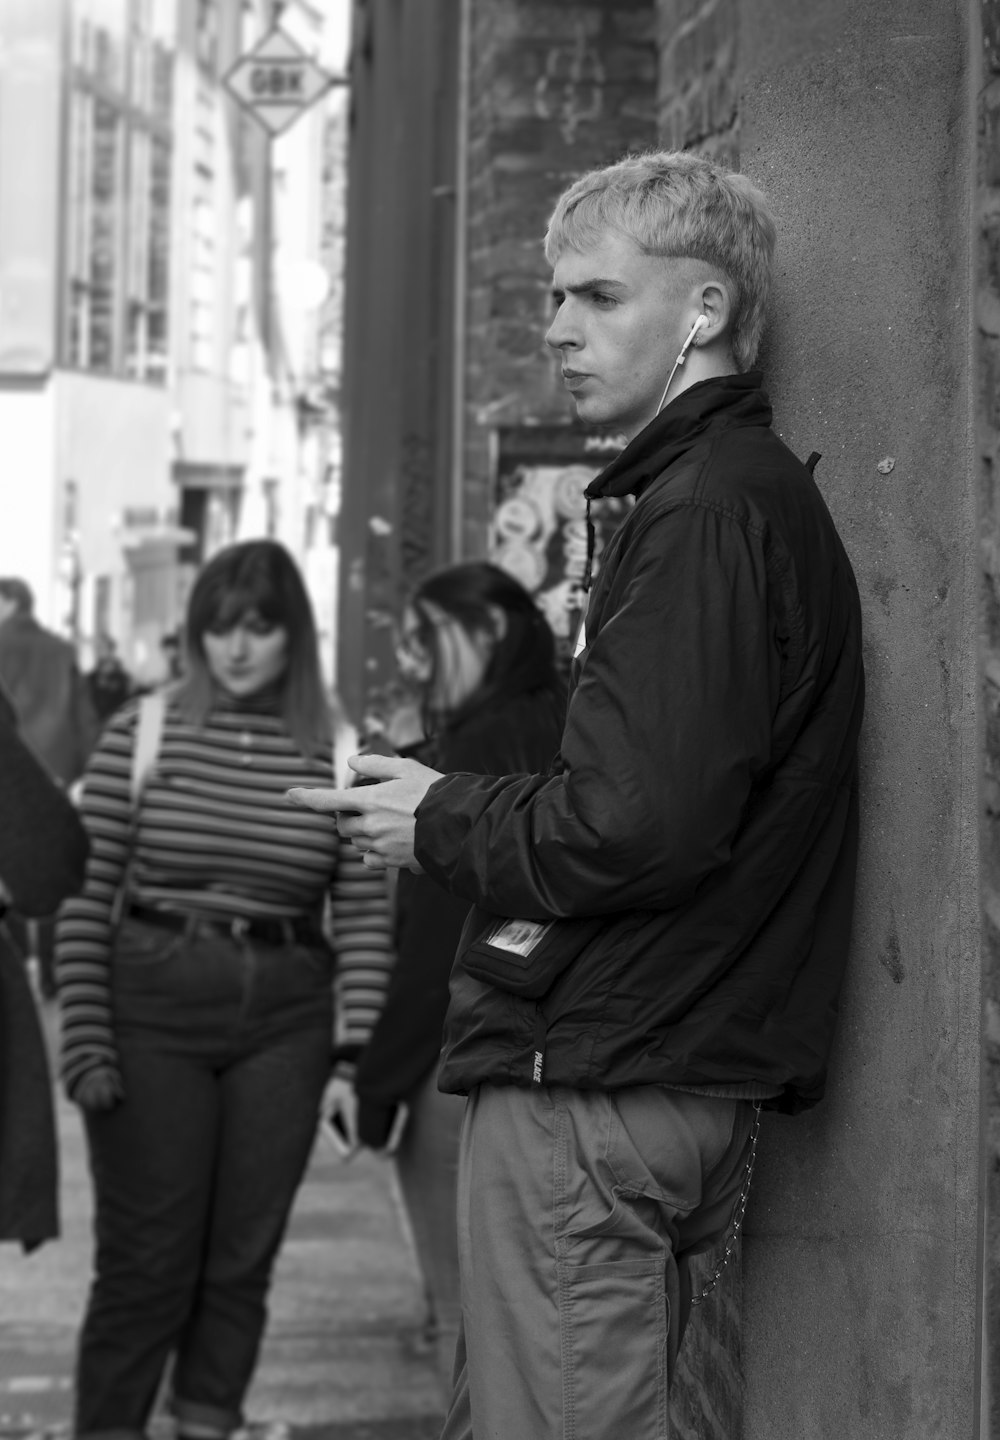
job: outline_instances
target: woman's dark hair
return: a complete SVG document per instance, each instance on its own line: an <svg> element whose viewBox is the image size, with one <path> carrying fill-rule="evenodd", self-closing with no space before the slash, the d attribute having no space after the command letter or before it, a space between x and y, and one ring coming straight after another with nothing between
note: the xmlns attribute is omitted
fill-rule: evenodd
<svg viewBox="0 0 1000 1440"><path fill-rule="evenodd" d="M189 599L185 624L186 673L174 692L183 713L192 723L203 726L211 710L216 692L204 648L204 633L210 629L225 631L251 611L264 621L287 630L287 665L281 681L281 708L289 732L303 751L312 755L331 738L331 719L320 667L318 641L312 607L297 565L283 546L271 540L256 540L233 545L217 553L199 574Z"/></svg>
<svg viewBox="0 0 1000 1440"><path fill-rule="evenodd" d="M465 562L435 572L417 587L409 602L419 621L418 639L431 660L431 671L425 692L424 721L428 734L489 703L492 699L534 689L561 689L552 630L527 590L505 570L488 562ZM434 616L433 606L451 616L469 635L484 631L494 636L495 644L480 684L454 711L446 711L435 697L439 695L442 651L446 638ZM496 610L503 611L505 626L498 626Z"/></svg>

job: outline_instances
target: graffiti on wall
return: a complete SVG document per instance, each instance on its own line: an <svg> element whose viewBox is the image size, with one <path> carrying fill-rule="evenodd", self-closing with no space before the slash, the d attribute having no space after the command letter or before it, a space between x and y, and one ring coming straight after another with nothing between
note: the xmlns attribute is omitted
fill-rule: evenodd
<svg viewBox="0 0 1000 1440"><path fill-rule="evenodd" d="M565 425L500 427L495 436L495 505L490 524L490 557L521 582L533 596L552 627L561 654L566 657L571 651L584 598L582 586L587 562L586 487L622 448L623 438L595 436ZM594 574L599 569L601 553L627 509L628 500L610 499L593 502L590 515L595 528Z"/></svg>

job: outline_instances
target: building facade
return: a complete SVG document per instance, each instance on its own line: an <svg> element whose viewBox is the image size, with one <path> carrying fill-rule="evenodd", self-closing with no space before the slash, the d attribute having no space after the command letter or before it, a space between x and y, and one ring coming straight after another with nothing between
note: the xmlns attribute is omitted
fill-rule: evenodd
<svg viewBox="0 0 1000 1440"><path fill-rule="evenodd" d="M194 572L219 545L253 534L285 539L307 569L320 603L332 670L334 590L326 491L333 413L323 390L319 316L328 285L321 261L324 145L329 124L327 106L317 106L274 142L229 95L223 81L232 66L273 24L270 0L6 0L0 14L0 409L8 446L0 572L22 574L35 589L39 616L77 642L86 663L99 633L113 636L129 668L146 680L161 673L160 638L177 627ZM317 0L285 5L281 25L311 55L324 50L327 11Z"/></svg>

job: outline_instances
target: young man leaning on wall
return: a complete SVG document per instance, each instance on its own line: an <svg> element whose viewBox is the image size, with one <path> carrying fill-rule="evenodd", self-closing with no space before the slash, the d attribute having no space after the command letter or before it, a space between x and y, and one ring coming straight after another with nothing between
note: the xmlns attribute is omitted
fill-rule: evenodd
<svg viewBox="0 0 1000 1440"><path fill-rule="evenodd" d="M589 487L587 497L634 494L636 502L604 554L579 642L561 752L550 774L512 777L442 776L414 762L371 756L351 762L360 775L383 782L357 790L297 792L317 809L355 811L338 822L373 865L420 867L473 906L455 965L439 1085L469 1096L461 1162L459 1225L465 1319L445 1440L483 1436L666 1437L668 1384L691 1303L686 1259L723 1239L745 1180L758 1107L796 1112L820 1100L852 920L858 826L857 747L864 698L859 601L851 566L811 474L771 431L771 407L753 364L765 318L776 229L763 196L744 178L686 152L638 156L582 177L559 199L545 239L557 312L547 336L583 421L625 432L629 445Z"/></svg>

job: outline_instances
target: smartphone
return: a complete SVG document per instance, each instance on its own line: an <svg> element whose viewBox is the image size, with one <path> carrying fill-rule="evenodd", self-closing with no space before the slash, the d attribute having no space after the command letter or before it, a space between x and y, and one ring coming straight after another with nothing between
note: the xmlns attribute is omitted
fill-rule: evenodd
<svg viewBox="0 0 1000 1440"><path fill-rule="evenodd" d="M371 785L381 783L374 777L367 777L357 776L349 788L354 789L366 785ZM337 812L338 815L345 817L355 817L361 814L361 811L342 809Z"/></svg>
<svg viewBox="0 0 1000 1440"><path fill-rule="evenodd" d="M398 1147L405 1129L409 1113L409 1106L402 1101L396 1109L384 1149L384 1153L389 1156L394 1155Z"/></svg>

